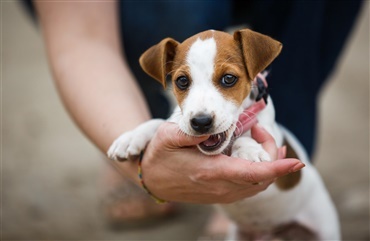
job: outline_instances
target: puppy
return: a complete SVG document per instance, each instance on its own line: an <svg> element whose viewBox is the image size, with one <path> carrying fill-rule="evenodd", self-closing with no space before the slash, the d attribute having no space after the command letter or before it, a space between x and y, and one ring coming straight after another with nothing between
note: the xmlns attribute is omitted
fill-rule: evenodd
<svg viewBox="0 0 370 241"><path fill-rule="evenodd" d="M259 92L266 84L263 80L265 76L260 74L278 55L282 48L281 43L269 37L244 28L231 35L223 32L211 30L199 33L180 43L170 38L165 39L145 52L139 60L144 71L166 87L166 80L170 79L173 84L173 89L178 105L169 120L178 124L182 132L190 136L211 135L208 139L197 146L200 151L208 156L227 152L232 156L255 162L271 161L270 156L264 150L261 145L251 138L250 131L239 130L238 121L241 113L248 114L248 108L262 102L267 104L257 115L258 122L273 136L278 146L287 145L288 156L300 159L306 166L302 171L290 174L277 180L264 191L252 197L230 204L219 206L233 222L227 240L244 239L256 240L267 239L289 239L340 240L340 234L337 213L318 173L310 163L303 147L289 131L275 122L275 113L271 98L264 94L262 100ZM127 159L133 156L138 156L153 136L157 128L164 120L151 120L141 125L132 131L123 134L113 143L108 152L110 159Z"/></svg>

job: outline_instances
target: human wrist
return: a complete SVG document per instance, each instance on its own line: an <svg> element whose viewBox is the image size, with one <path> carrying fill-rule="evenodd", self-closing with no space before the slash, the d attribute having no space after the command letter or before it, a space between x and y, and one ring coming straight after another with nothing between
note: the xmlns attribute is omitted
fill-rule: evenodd
<svg viewBox="0 0 370 241"><path fill-rule="evenodd" d="M145 183L144 180L142 167L142 163L144 154L144 152L143 150L140 154L138 162L138 179L139 177L141 187L145 190L150 197L158 204L163 204L168 202L158 197L151 192Z"/></svg>

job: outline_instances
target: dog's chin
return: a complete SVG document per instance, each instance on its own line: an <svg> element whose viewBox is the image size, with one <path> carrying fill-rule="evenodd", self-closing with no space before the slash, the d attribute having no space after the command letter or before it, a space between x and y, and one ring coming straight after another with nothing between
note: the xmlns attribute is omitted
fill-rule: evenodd
<svg viewBox="0 0 370 241"><path fill-rule="evenodd" d="M210 135L210 137L205 141L204 141L197 145L198 149L203 153L207 155L215 155L223 153L224 150L228 147L231 140L231 138L235 128L231 127L229 129L220 133Z"/></svg>

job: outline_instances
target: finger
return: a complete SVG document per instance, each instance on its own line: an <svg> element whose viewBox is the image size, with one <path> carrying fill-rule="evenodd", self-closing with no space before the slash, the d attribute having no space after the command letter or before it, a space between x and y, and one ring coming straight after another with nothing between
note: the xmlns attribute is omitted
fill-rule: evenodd
<svg viewBox="0 0 370 241"><path fill-rule="evenodd" d="M238 136L242 134L242 132L249 130L258 122L257 118L255 117L250 118L249 116L244 115L240 117L239 120L236 125L237 127L235 131L235 135Z"/></svg>
<svg viewBox="0 0 370 241"><path fill-rule="evenodd" d="M246 131L251 129L253 125L255 125L258 121L256 116L266 105L264 101L260 101L250 107L246 110L239 116L239 120L237 123L237 129L235 134L238 135L242 133L240 132Z"/></svg>
<svg viewBox="0 0 370 241"><path fill-rule="evenodd" d="M297 159L282 159L272 162L252 162L241 159L232 158L230 157L228 162L229 164L223 166L225 176L231 180L235 182L240 184L253 183L257 183L274 179L302 169L305 165Z"/></svg>
<svg viewBox="0 0 370 241"><path fill-rule="evenodd" d="M286 157L287 148L284 144L284 146L279 148L278 150L278 154L277 158L280 159L282 159Z"/></svg>
<svg viewBox="0 0 370 241"><path fill-rule="evenodd" d="M173 123L166 122L159 127L158 132L159 138L166 143L171 145L175 147L183 147L194 146L204 141L210 137L208 136L192 136L188 135L181 131L177 124Z"/></svg>
<svg viewBox="0 0 370 241"><path fill-rule="evenodd" d="M261 125L257 123L257 124L253 126L251 130L252 138L256 140L257 142L261 144L265 151L267 151L270 155L270 156L273 160L277 159L277 147L274 139Z"/></svg>

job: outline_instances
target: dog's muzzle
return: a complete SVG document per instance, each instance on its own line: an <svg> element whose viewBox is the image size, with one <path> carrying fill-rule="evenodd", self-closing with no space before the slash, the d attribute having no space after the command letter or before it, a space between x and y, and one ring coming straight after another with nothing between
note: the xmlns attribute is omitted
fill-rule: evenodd
<svg viewBox="0 0 370 241"><path fill-rule="evenodd" d="M227 138L229 134L227 130L220 133L215 134L211 134L214 131L214 118L212 115L201 113L203 114L198 114L194 116L194 117L190 119L190 125L193 130L199 135L205 135L210 134L212 135L210 135L208 139L199 144L198 147L203 153L211 155L220 153L222 148L223 150L223 145L228 138Z"/></svg>
<svg viewBox="0 0 370 241"><path fill-rule="evenodd" d="M213 117L209 115L207 115L201 114L203 115L198 115L192 118L190 121L191 126L193 130L200 134L205 134L209 132L213 125Z"/></svg>

